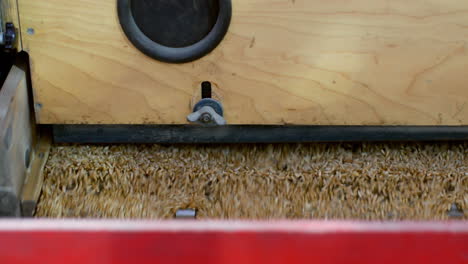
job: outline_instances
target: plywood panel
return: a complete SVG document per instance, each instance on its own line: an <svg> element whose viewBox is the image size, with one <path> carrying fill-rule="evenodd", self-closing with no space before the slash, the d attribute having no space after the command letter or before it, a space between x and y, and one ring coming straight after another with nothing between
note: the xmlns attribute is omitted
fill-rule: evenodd
<svg viewBox="0 0 468 264"><path fill-rule="evenodd" d="M211 54L195 62L179 65L161 63L148 58L131 45L121 30L117 16L115 0L90 1L86 0L19 0L24 46L31 56L33 88L35 92L36 112L39 123L90 124L163 124L186 123L185 117L199 96L199 86L202 81L211 81L215 86L215 92L225 106L226 117L228 124L411 125L468 125L468 50L468 1L452 0L338 0L334 1L312 0L233 0L233 21L224 42ZM27 28L34 29L34 34L27 34Z"/></svg>

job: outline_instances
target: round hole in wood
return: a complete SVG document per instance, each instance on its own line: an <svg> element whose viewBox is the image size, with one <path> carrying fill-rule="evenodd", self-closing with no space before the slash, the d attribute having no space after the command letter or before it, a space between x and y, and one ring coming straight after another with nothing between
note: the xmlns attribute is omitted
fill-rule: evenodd
<svg viewBox="0 0 468 264"><path fill-rule="evenodd" d="M218 0L141 0L131 2L131 7L133 16L137 25L143 33L153 41L165 46L178 48L192 45L200 41L211 31L215 24L219 13L219 5Z"/></svg>
<svg viewBox="0 0 468 264"><path fill-rule="evenodd" d="M193 61L206 55L219 45L227 32L229 27L232 13L231 0L117 0L118 6L118 12L120 23L128 39L141 51L147 55L160 61L178 63Z"/></svg>

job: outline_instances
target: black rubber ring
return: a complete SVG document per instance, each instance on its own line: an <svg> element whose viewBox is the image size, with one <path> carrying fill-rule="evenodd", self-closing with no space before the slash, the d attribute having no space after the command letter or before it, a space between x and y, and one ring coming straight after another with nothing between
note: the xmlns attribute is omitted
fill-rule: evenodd
<svg viewBox="0 0 468 264"><path fill-rule="evenodd" d="M176 48L164 46L153 41L144 34L137 25L133 17L131 6L131 0L117 0L117 6L120 23L128 39L132 42L135 47L148 56L160 61L172 63L183 63L196 60L206 55L216 48L223 39L228 30L230 24L232 13L232 9L231 0L219 0L219 10L217 20L213 28L203 39L196 43L186 47Z"/></svg>

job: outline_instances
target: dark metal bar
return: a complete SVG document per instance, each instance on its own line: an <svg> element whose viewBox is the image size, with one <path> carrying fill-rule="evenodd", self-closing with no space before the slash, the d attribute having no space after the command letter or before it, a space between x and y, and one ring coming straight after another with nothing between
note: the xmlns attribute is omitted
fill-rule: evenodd
<svg viewBox="0 0 468 264"><path fill-rule="evenodd" d="M236 125L209 127L193 125L53 125L53 131L54 141L58 143L282 143L305 142L328 142L389 141L463 141L468 140L468 126L276 126L254 125Z"/></svg>

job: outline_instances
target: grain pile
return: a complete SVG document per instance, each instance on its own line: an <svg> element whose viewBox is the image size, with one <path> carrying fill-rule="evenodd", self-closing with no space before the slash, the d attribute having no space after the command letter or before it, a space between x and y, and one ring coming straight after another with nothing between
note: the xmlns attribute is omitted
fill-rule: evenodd
<svg viewBox="0 0 468 264"><path fill-rule="evenodd" d="M45 170L45 182L36 215L40 217L134 218L172 218L178 208L197 208L199 218L243 218L256 219L279 218L354 219L423 219L427 220L446 219L454 212L466 220L468 205L468 143L434 144L304 144L282 145L181 145L171 146L149 145L54 145Z"/></svg>

